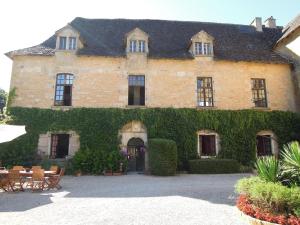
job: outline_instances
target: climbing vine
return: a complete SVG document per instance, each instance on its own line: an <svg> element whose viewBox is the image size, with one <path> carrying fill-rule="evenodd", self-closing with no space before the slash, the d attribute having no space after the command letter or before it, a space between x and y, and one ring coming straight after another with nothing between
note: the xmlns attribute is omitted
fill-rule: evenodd
<svg viewBox="0 0 300 225"><path fill-rule="evenodd" d="M45 133L49 131L76 131L80 136L80 140L81 148L98 149L109 152L118 149L119 145L118 131L126 124L131 121L136 120L140 121L147 127L148 138L164 138L174 140L177 145L179 168L184 168L187 164L188 159L192 159L197 157L197 131L204 129L208 129L216 131L220 135L221 145L220 158L226 158L235 159L245 165L251 164L255 159L256 134L262 130L271 130L278 136L279 146L285 143L294 140L299 140L300 128L300 115L290 112L273 111L268 112L249 110L232 111L220 110L207 110L163 108L135 109L120 109L114 108L106 109L76 108L68 111L45 109L11 107L10 111L12 124L26 125L27 134L20 137L11 142L0 144L0 159L3 164L12 164L21 163L33 159L35 155L37 147L39 134Z"/></svg>

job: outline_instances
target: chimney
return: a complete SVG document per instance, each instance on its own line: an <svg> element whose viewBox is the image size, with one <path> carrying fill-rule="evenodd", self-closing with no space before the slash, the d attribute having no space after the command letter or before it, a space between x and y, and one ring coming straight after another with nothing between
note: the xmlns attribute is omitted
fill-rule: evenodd
<svg viewBox="0 0 300 225"><path fill-rule="evenodd" d="M266 19L264 23L265 27L272 28L276 28L276 18L275 20L272 16L270 17L267 19Z"/></svg>
<svg viewBox="0 0 300 225"><path fill-rule="evenodd" d="M260 17L256 17L251 23L250 25L255 27L256 29L256 31L262 32L262 18Z"/></svg>

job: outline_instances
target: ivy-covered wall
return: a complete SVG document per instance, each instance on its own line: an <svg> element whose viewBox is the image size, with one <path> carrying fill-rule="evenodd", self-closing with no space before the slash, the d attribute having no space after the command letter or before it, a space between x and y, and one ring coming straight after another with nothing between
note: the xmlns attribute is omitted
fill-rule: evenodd
<svg viewBox="0 0 300 225"><path fill-rule="evenodd" d="M256 134L262 130L271 130L278 136L279 146L290 141L300 139L300 119L299 115L291 112L274 111L270 112L247 110L236 111L214 110L181 109L167 108L131 109L119 109L115 108L107 109L78 108L66 111L30 108L11 108L12 124L26 125L27 134L20 137L11 142L0 144L0 159L4 165L11 164L19 164L33 159L37 148L39 134L45 133L48 131L67 131L72 130L77 132L80 136L80 143L82 148L99 149L106 151L110 151L117 150L119 145L118 132L124 125L133 120L141 121L146 126L148 134L148 138L164 138L176 141L178 152L178 164L180 168L184 167L188 159L196 158L197 154L197 139L196 132L203 129L208 129L216 131L220 136L221 146L221 150L219 154L220 158L230 158L235 159L244 164L248 165L255 160L255 156Z"/></svg>

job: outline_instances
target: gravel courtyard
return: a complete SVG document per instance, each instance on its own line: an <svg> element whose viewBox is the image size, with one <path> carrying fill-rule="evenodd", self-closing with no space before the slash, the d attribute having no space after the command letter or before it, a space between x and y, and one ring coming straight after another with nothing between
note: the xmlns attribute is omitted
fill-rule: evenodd
<svg viewBox="0 0 300 225"><path fill-rule="evenodd" d="M245 225L234 206L235 202L234 185L237 180L247 175L236 174L232 175L180 175L173 177L157 177L132 174L131 175L110 177L98 176L85 176L79 177L65 176L62 181L63 188L58 191L47 191L40 193L33 193L29 191L22 193L6 193L0 192L0 225L50 225L115 225L179 225Z"/></svg>

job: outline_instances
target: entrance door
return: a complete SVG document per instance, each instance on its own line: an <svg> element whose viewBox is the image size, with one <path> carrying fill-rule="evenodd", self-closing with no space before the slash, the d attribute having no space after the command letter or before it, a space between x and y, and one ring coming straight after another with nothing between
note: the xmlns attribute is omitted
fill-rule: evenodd
<svg viewBox="0 0 300 225"><path fill-rule="evenodd" d="M68 155L69 147L69 134L52 134L51 158L64 158Z"/></svg>
<svg viewBox="0 0 300 225"><path fill-rule="evenodd" d="M144 143L140 138L133 138L129 140L127 145L128 163L128 171L144 171L145 164L145 160Z"/></svg>

